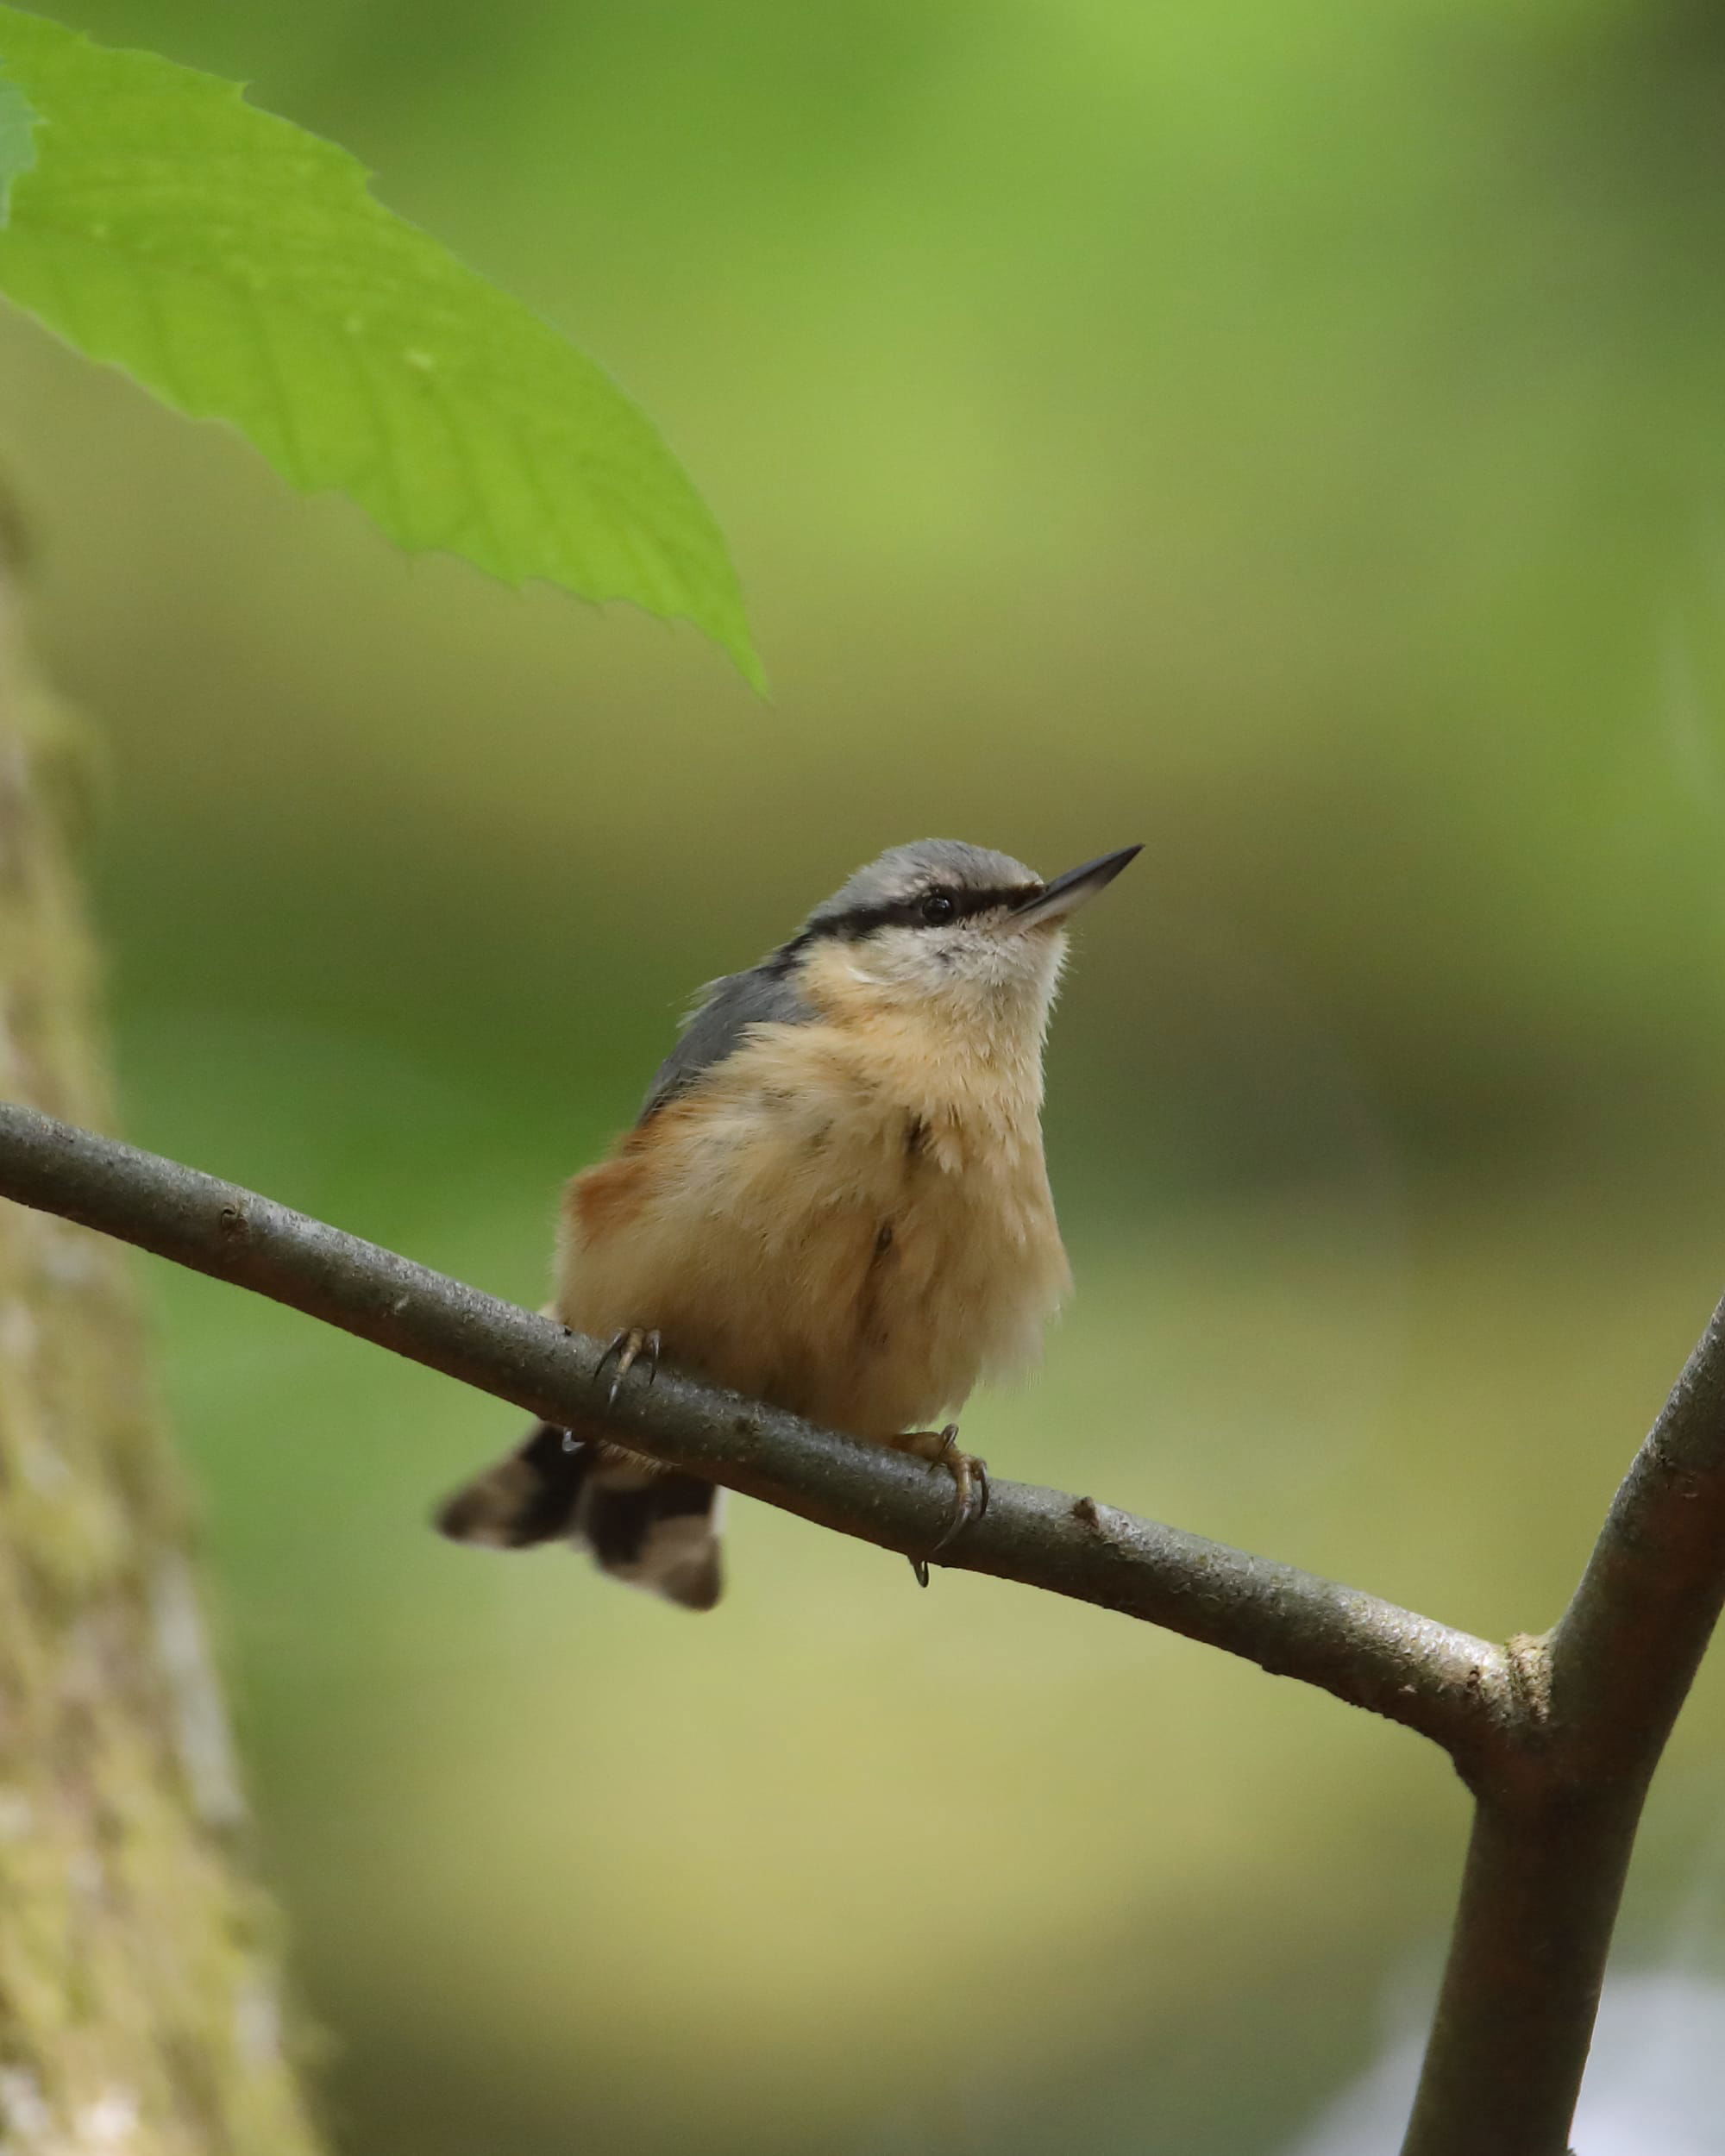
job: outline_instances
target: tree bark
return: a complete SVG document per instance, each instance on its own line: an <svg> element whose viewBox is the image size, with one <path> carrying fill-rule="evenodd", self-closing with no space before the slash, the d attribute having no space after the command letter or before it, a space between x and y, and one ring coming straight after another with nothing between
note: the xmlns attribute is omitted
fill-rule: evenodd
<svg viewBox="0 0 1725 2156"><path fill-rule="evenodd" d="M310 2156L317 2147L284 2032L278 1921L244 1861L245 1816L191 1560L191 1508L154 1405L138 1310L122 1252L63 1220L0 1207L0 2145L8 2155ZM77 720L32 671L21 623L18 546L3 517L0 550L0 1092L84 1122L106 1123L110 1103L94 994L96 970L73 856L74 834L93 791L94 760Z"/></svg>

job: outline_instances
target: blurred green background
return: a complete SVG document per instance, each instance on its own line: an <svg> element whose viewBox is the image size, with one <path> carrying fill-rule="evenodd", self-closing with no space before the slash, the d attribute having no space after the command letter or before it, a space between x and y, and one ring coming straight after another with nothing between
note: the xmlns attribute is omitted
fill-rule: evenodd
<svg viewBox="0 0 1725 2156"><path fill-rule="evenodd" d="M1049 1147L1080 1288L1036 1381L972 1405L965 1435L1006 1474L1083 1489L1498 1633L1551 1620L1622 1468L1725 1280L1725 31L1684 0L825 0L301 2L294 9L65 0L63 20L251 81L256 101L342 141L380 173L379 191L566 327L644 402L685 456L734 542L775 694L760 703L693 636L392 554L344 505L293 499L229 436L174 419L11 316L0 322L0 448L38 534L41 638L112 749L98 870L129 1133L508 1295L540 1298L557 1184L628 1120L692 986L756 956L882 844L934 832L1000 845L1047 870L1137 839L1145 859L1085 921L1051 1050ZM1434 1971L1465 1823L1459 1790L1416 1739L1145 1627L963 1576L917 1595L900 1562L739 1504L728 1601L704 1623L613 1589L561 1554L494 1563L428 1534L430 1500L512 1431L507 1412L285 1313L154 1269L171 1407L195 1463L267 1859L286 1898L339 2142L350 2156L547 2156L568 2151L1270 2153L1299 2134ZM1624 1923L1625 1963L1725 1965L1718 1669L1706 1676L1657 1793Z"/></svg>

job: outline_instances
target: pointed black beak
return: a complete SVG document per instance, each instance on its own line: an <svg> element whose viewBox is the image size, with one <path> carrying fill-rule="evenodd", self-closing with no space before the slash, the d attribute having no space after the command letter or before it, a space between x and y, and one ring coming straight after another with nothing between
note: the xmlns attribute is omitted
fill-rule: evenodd
<svg viewBox="0 0 1725 2156"><path fill-rule="evenodd" d="M1142 850L1141 845L1133 845L1089 862L1063 874L1013 908L1009 924L1017 930L1063 921L1106 887Z"/></svg>

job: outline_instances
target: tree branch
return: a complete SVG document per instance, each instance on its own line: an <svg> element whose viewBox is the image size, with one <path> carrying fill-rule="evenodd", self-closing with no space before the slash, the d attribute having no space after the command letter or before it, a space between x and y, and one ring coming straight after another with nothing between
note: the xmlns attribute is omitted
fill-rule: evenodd
<svg viewBox="0 0 1725 2156"><path fill-rule="evenodd" d="M1725 1303L1721 1303L1624 1479L1565 1614L1549 1637L1511 1643L1521 1701L1518 1742L1497 1750L1477 1786L1477 1807L1446 1974L1403 2156L1564 2156L1645 1794L1725 1601Z"/></svg>
<svg viewBox="0 0 1725 2156"><path fill-rule="evenodd" d="M926 1551L943 1530L950 1501L944 1484L916 1463L663 1369L652 1383L631 1376L610 1407L600 1344L237 1187L17 1106L0 1106L0 1195L46 1210L303 1311L559 1425L599 1411L638 1449L836 1530L908 1555ZM987 1516L939 1556L940 1564L994 1575L1137 1617L1313 1684L1433 1739L1470 1771L1509 1706L1509 1666L1502 1649L1352 1589L1070 1495L995 1479Z"/></svg>
<svg viewBox="0 0 1725 2156"><path fill-rule="evenodd" d="M1716 1312L1619 1489L1571 1602L1550 1639L1548 1716L1563 1770L1573 1778L1629 1777L1652 1771L1674 1723L1725 1603L1725 1302Z"/></svg>
<svg viewBox="0 0 1725 2156"><path fill-rule="evenodd" d="M988 1514L938 1559L1126 1614L1232 1652L1421 1732L1448 1752L1477 1798L1475 1824L1446 1977L1403 2156L1564 2156L1615 1914L1646 1789L1725 1600L1725 1304L1722 1304L1621 1489L1566 1615L1549 1639L1519 1639L1503 1649L1312 1575L1069 1495L997 1480ZM945 1486L913 1461L678 1375L630 1376L611 1404L602 1344L229 1184L17 1106L0 1105L0 1194L277 1300L558 1424L599 1413L637 1448L838 1531L909 1555L928 1550L948 1516Z"/></svg>

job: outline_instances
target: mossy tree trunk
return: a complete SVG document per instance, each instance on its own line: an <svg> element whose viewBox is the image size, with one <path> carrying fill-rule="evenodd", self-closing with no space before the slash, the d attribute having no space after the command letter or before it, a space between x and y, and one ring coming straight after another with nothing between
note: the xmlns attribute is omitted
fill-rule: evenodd
<svg viewBox="0 0 1725 2156"><path fill-rule="evenodd" d="M191 1567L186 1495L158 1418L126 1253L101 1237L37 1213L0 1202L0 2151L6 2156L311 2156L317 2144L284 2038L275 1921L243 1862L244 1815ZM91 789L78 727L32 671L22 625L16 545L0 561L0 1094L101 1127L109 1108L91 949L73 856L74 827Z"/></svg>

